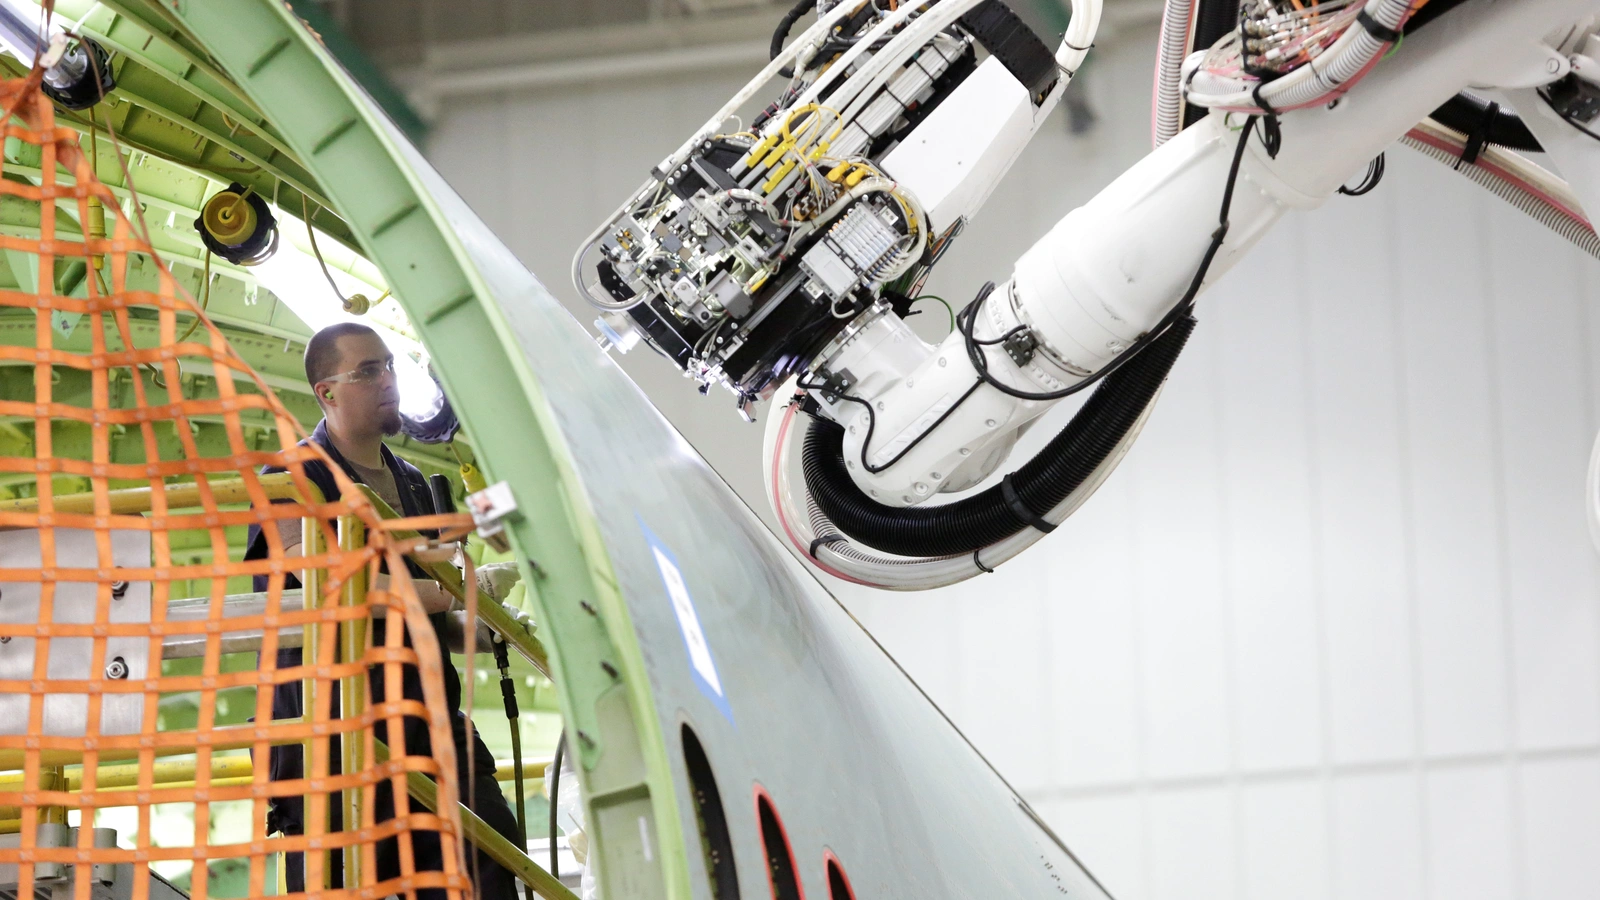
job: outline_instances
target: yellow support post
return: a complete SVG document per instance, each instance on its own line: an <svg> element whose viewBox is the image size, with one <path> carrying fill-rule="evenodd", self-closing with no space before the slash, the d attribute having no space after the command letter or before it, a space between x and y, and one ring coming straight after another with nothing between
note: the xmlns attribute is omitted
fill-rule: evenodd
<svg viewBox="0 0 1600 900"><path fill-rule="evenodd" d="M320 623L310 620L306 623L301 662L313 673L303 679L302 712L307 721L315 721L319 693L314 669L319 663L324 631ZM305 801L305 835L327 835L328 813L328 794L321 792L310 792ZM306 610L321 610L323 570L307 567L302 570L303 603ZM328 850L304 853L304 868L307 884L311 885L314 872L320 869L321 889L331 888L331 860ZM320 522L311 516L302 519L302 552L305 559L320 555L325 551ZM302 776L308 779L314 777L314 762L318 744L327 747L328 738L312 736L302 742ZM313 857L321 857L321 866L312 866Z"/></svg>
<svg viewBox="0 0 1600 900"><path fill-rule="evenodd" d="M68 781L63 766L56 766L42 766L40 770L39 788L43 791L68 791ZM38 807L38 824L50 823L66 825L67 821L67 809L59 806Z"/></svg>
<svg viewBox="0 0 1600 900"><path fill-rule="evenodd" d="M339 644L340 662L347 663L364 659L368 637L367 619L350 619L339 624ZM340 716L346 719L359 718L366 710L366 672L361 672L340 678ZM336 521L340 551L354 553L366 545L365 525L356 516L342 516ZM358 831L364 824L363 788L352 788L342 792L342 826L346 832ZM348 734L341 737L341 772L348 775L366 769L363 741L360 734ZM343 586L340 600L341 606L356 607L365 603L368 587L367 571L364 567L351 575ZM343 849L344 887L350 889L361 886L361 846L353 845Z"/></svg>

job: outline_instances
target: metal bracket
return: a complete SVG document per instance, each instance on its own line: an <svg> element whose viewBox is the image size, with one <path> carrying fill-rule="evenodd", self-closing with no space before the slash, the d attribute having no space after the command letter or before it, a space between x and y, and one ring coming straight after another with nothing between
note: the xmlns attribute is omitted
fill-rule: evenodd
<svg viewBox="0 0 1600 900"><path fill-rule="evenodd" d="M823 382L819 390L823 398L830 404L836 404L847 390L856 383L856 379L849 369L842 369L837 372L823 372Z"/></svg>
<svg viewBox="0 0 1600 900"><path fill-rule="evenodd" d="M1015 364L1019 367L1025 366L1032 360L1038 347L1038 340L1031 329L1025 327L1005 340L1002 346Z"/></svg>
<svg viewBox="0 0 1600 900"><path fill-rule="evenodd" d="M466 504L473 518L479 536L495 551L503 553L510 551L510 544L505 532L505 524L509 517L518 511L518 505L507 482L500 481L466 497Z"/></svg>

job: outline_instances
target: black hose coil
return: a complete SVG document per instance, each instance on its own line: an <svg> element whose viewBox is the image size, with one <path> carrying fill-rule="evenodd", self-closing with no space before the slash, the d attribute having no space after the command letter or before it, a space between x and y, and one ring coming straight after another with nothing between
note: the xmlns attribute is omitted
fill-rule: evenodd
<svg viewBox="0 0 1600 900"><path fill-rule="evenodd" d="M822 512L848 537L883 552L910 557L938 557L969 553L999 541L1029 526L1009 507L999 484L973 496L943 505L900 508L879 504L862 493L851 479L843 458L843 428L831 421L813 420L804 442L802 460L806 487ZM1040 517L1059 504L1103 463L1153 400L1197 323L1188 315L1178 317L1168 329L1123 366L1106 377L1068 424L1033 459L1011 475L1011 483L1025 508Z"/></svg>

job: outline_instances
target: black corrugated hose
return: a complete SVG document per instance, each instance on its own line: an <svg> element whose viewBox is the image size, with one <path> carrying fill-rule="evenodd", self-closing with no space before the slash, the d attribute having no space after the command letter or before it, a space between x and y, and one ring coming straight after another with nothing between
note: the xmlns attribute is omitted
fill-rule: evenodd
<svg viewBox="0 0 1600 900"><path fill-rule="evenodd" d="M793 7L782 17L771 39L769 59L776 59L783 49L784 44L796 22L809 11L815 8L815 0L797 0ZM792 67L785 66L779 73L782 77L792 77L794 73Z"/></svg>
<svg viewBox="0 0 1600 900"><path fill-rule="evenodd" d="M784 44L794 24L809 11L815 8L815 0L797 0L793 7L783 16L773 34L771 42L769 59L775 59L781 53Z"/></svg>
<svg viewBox="0 0 1600 900"><path fill-rule="evenodd" d="M888 507L871 500L852 482L843 460L843 428L832 422L814 418L803 444L803 471L808 491L833 524L853 539L884 552L911 557L936 557L969 553L1006 538L1027 526L1008 504L1001 485L946 505L905 508ZM1197 322L1186 314L1117 371L1108 375L1067 425L1031 461L1009 476L1016 496L1038 518L1056 506L1087 479L1111 453L1156 396Z"/></svg>

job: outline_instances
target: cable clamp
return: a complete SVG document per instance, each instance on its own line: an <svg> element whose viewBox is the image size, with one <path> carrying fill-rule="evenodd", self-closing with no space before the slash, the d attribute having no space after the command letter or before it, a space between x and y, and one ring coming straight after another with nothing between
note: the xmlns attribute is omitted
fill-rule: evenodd
<svg viewBox="0 0 1600 900"><path fill-rule="evenodd" d="M1008 473L1001 481L1002 497L1013 514L1023 524L1034 528L1042 533L1047 534L1055 530L1056 526L1034 513L1023 504L1015 489L1012 479L1012 475Z"/></svg>
<svg viewBox="0 0 1600 900"><path fill-rule="evenodd" d="M988 574L993 574L996 570L982 562L979 556L981 549L974 550L972 556L974 564L981 572Z"/></svg>
<svg viewBox="0 0 1600 900"><path fill-rule="evenodd" d="M1370 16L1364 7L1356 18L1356 22L1362 26L1365 31L1374 38L1380 41L1391 44L1399 43L1402 37L1402 32L1384 25Z"/></svg>
<svg viewBox="0 0 1600 900"><path fill-rule="evenodd" d="M1039 342L1031 329L1023 325L1020 330L1005 339L1002 343L1002 347L1017 367L1021 368L1027 366L1036 354Z"/></svg>
<svg viewBox="0 0 1600 900"><path fill-rule="evenodd" d="M501 481L487 487L483 490L466 496L466 504L472 516L479 536L492 548L501 553L510 551L510 543L505 531L506 522L518 511L518 505L507 482Z"/></svg>
<svg viewBox="0 0 1600 900"><path fill-rule="evenodd" d="M1269 157L1275 159L1282 146L1282 138L1278 113L1263 96L1261 92L1268 82L1258 82L1251 95L1263 115L1262 141Z"/></svg>
<svg viewBox="0 0 1600 900"><path fill-rule="evenodd" d="M1476 164L1487 141L1489 128L1499 113L1501 105L1490 100L1472 131L1466 137L1464 148L1453 168L1458 171L1462 164Z"/></svg>
<svg viewBox="0 0 1600 900"><path fill-rule="evenodd" d="M848 540L844 535L832 535L817 538L812 541L808 550L808 554L813 560L817 559L816 553L820 546L827 544Z"/></svg>

